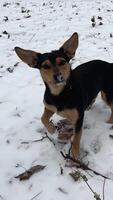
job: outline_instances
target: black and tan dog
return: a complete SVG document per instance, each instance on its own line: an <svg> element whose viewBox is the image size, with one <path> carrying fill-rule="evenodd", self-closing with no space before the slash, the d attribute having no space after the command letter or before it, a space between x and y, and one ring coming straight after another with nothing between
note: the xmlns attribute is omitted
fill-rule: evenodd
<svg viewBox="0 0 113 200"><path fill-rule="evenodd" d="M20 59L26 63L31 67L39 69L46 88L44 98L45 109L41 119L43 123L47 129L50 133L55 133L55 127L50 121L50 119L54 113L56 113L61 116L65 118L72 124L73 128L73 135L71 141L72 142L71 149L71 155L74 159L78 157L79 152L80 140L82 132L82 127L84 115L84 112L93 101L96 97L99 92L102 91L102 97L111 108L112 113L109 122L113 124L113 65L106 62L100 60L96 60L85 63L72 70L69 61L74 57L76 50L78 46L78 34L74 33L63 45L59 50L52 51L52 52L43 54L39 53L29 50L25 50L15 46L15 50Z"/></svg>

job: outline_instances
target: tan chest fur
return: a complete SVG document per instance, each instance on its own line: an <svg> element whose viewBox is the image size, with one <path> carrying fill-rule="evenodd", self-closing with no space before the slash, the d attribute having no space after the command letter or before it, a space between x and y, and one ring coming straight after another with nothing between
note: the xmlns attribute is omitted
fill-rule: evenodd
<svg viewBox="0 0 113 200"><path fill-rule="evenodd" d="M60 115L60 116L65 118L66 116L65 111L60 111L62 112L57 111L57 108L53 105L47 104L44 100L44 104L47 109L59 115Z"/></svg>
<svg viewBox="0 0 113 200"><path fill-rule="evenodd" d="M43 101L46 108L51 111L55 113L57 113L57 108L53 105L48 104L44 101Z"/></svg>
<svg viewBox="0 0 113 200"><path fill-rule="evenodd" d="M79 115L77 110L75 109L69 110L71 109L66 109L62 111L58 112L60 111L57 111L57 108L55 106L48 104L44 101L44 104L47 109L57 114L62 117L67 118L72 124L74 121L74 124L76 120L77 122L78 116Z"/></svg>

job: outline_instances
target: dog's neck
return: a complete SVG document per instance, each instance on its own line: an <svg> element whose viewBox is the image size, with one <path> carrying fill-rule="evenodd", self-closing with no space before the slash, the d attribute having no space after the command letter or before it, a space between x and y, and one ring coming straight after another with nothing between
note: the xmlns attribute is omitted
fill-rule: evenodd
<svg viewBox="0 0 113 200"><path fill-rule="evenodd" d="M48 85L48 87L50 91L51 94L55 96L58 96L64 89L65 85L61 85L57 86L58 85L50 85L52 84Z"/></svg>

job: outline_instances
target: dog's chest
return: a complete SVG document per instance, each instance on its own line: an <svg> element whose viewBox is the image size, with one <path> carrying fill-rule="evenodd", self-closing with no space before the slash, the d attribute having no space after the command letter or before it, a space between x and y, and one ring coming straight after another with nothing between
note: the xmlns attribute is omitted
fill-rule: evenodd
<svg viewBox="0 0 113 200"><path fill-rule="evenodd" d="M65 110L59 110L56 106L49 104L47 104L44 100L44 104L46 108L54 113L55 113L62 117L66 117L66 115Z"/></svg>

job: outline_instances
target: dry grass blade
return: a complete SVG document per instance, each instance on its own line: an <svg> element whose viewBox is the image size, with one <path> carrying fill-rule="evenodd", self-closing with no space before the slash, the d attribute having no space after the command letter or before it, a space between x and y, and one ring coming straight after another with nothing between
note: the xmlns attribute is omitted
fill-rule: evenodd
<svg viewBox="0 0 113 200"><path fill-rule="evenodd" d="M37 197L42 193L42 191L40 192L30 199L31 200L33 200Z"/></svg>
<svg viewBox="0 0 113 200"><path fill-rule="evenodd" d="M58 189L61 193L66 194L67 194L69 193L62 188L60 186Z"/></svg>

